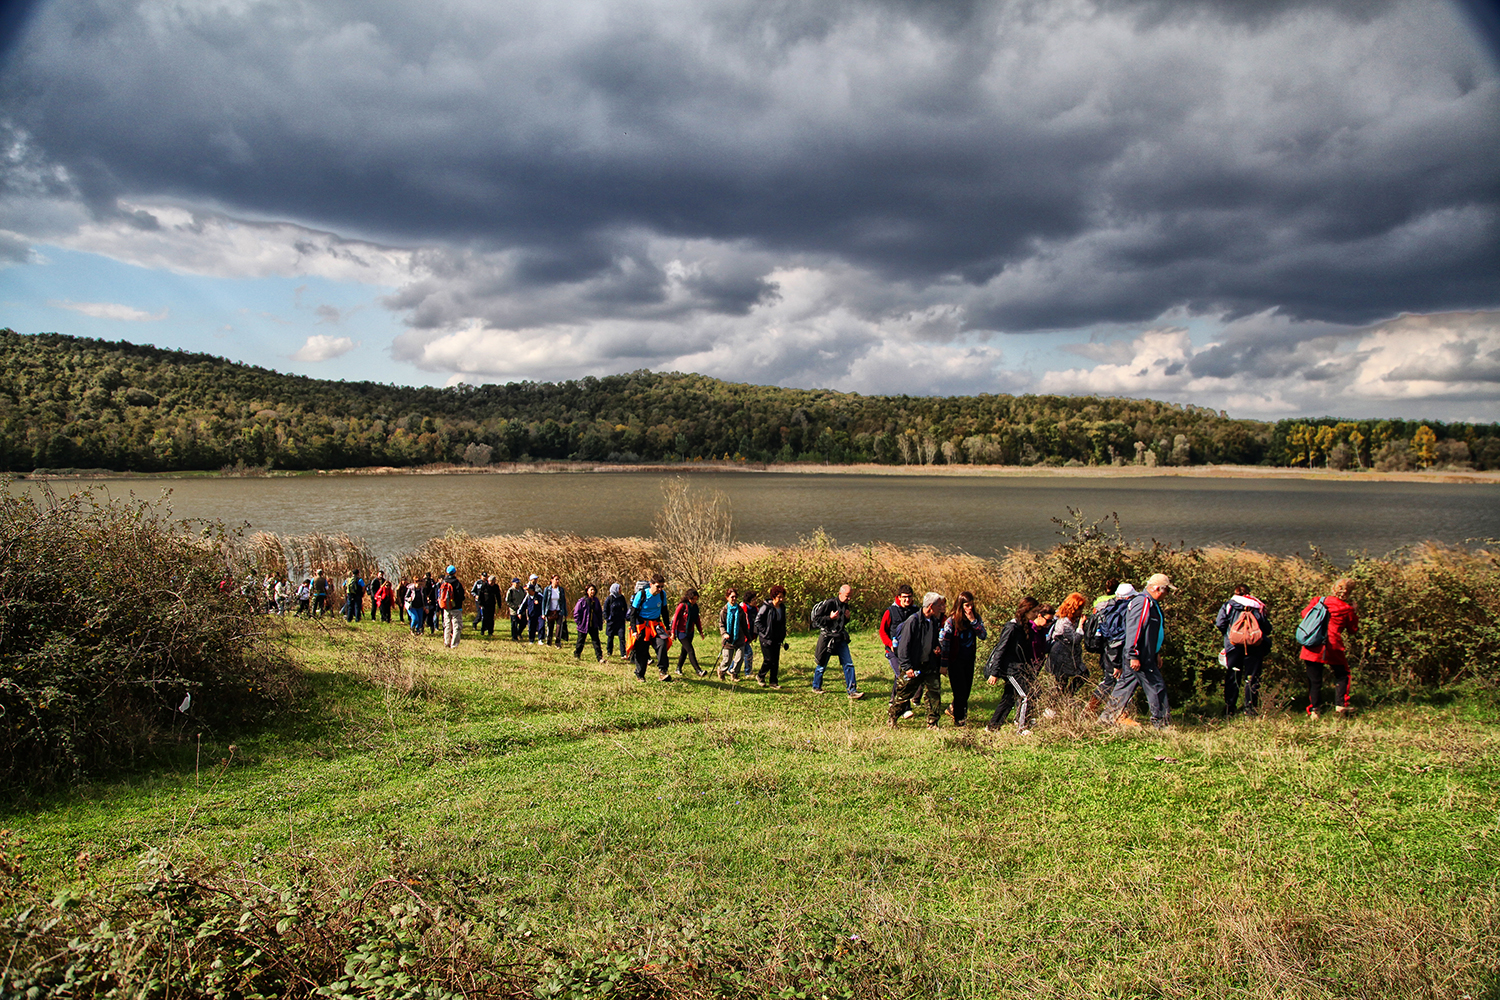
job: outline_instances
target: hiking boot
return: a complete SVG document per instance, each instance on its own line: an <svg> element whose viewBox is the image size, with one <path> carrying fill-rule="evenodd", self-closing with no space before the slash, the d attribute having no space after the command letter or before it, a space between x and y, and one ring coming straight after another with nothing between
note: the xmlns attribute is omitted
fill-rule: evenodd
<svg viewBox="0 0 1500 1000"><path fill-rule="evenodd" d="M1319 712L1310 708L1307 711L1308 720L1314 722L1319 720L1320 716Z"/></svg>
<svg viewBox="0 0 1500 1000"><path fill-rule="evenodd" d="M865 696L864 692L855 691L848 694L848 698L851 700L862 700ZM819 689L819 693L821 693L821 689Z"/></svg>
<svg viewBox="0 0 1500 1000"><path fill-rule="evenodd" d="M1132 717L1127 715L1122 715L1115 721L1117 725L1123 728L1142 728L1142 724Z"/></svg>
<svg viewBox="0 0 1500 1000"><path fill-rule="evenodd" d="M661 682L670 682L674 679L668 674L662 674L659 678Z"/></svg>
<svg viewBox="0 0 1500 1000"><path fill-rule="evenodd" d="M953 709L951 704L944 708L943 714L944 714L952 718L953 714Z"/></svg>

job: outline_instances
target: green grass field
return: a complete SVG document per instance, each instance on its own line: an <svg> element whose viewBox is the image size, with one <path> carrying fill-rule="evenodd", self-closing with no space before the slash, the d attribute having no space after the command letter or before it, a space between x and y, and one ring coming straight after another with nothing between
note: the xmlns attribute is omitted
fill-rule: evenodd
<svg viewBox="0 0 1500 1000"><path fill-rule="evenodd" d="M1313 724L1291 714L1230 723L1182 717L1169 733L1098 731L1065 704L1030 736L982 730L998 692L978 686L969 729L884 726L889 673L872 634L855 637L864 702L843 698L836 665L823 698L809 692L812 638L793 637L780 691L710 681L637 682L620 662L469 636L455 652L394 625L292 624L290 646L311 682L298 711L264 734L190 746L178 765L58 793L10 812L3 822L26 842L11 878L9 908L73 904L81 928L142 879L142 858L214 884L346 892L347 904L440 905L472 922L476 957L464 995L483 995L486 961L541 995L1500 997L1500 728L1492 695L1405 702ZM39 947L12 945L11 960L41 961ZM374 986L347 995L423 996Z"/></svg>

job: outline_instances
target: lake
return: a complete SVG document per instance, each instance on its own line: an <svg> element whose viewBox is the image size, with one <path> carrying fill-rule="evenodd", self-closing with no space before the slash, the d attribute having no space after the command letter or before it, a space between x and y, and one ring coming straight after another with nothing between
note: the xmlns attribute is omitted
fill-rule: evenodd
<svg viewBox="0 0 1500 1000"><path fill-rule="evenodd" d="M736 539L774 544L789 543L821 527L841 543L925 544L987 556L1014 547L1047 548L1060 540L1051 518L1066 518L1070 506L1097 520L1117 511L1126 538L1196 545L1239 545L1279 554L1306 552L1312 543L1341 561L1349 550L1382 554L1425 539L1453 543L1500 536L1500 489L1493 485L1274 479L898 476L840 474L697 472L690 476L695 488L722 490L732 501ZM530 529L610 536L649 535L666 475L658 473L581 473L575 474L330 476L256 479L113 479L97 484L115 496L155 497L168 488L176 516L213 519L283 534L341 530L362 537L382 556L406 551L452 527L478 535L518 533ZM52 488L64 493L91 484L57 480ZM17 487L34 490L38 484L22 480Z"/></svg>

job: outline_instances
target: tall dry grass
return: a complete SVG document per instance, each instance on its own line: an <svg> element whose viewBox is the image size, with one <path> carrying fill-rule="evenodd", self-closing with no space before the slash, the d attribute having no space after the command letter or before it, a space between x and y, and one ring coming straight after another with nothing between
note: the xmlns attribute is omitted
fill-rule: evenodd
<svg viewBox="0 0 1500 1000"><path fill-rule="evenodd" d="M321 568L330 579L341 580L357 570L368 577L377 569L384 569L379 558L363 539L343 532L324 533L320 532L284 536L269 532L260 532L241 538L228 537L225 544L227 561L239 574L268 575L302 580Z"/></svg>
<svg viewBox="0 0 1500 1000"><path fill-rule="evenodd" d="M1363 557L1344 570L1315 553L1310 557L1281 557L1239 548L1181 549L1135 545L1078 519L1065 527L1065 542L1045 552L1014 550L997 559L920 547L840 545L822 531L788 546L732 544L711 577L703 598L707 619L727 588L764 592L774 583L787 588L789 626L806 629L812 606L847 582L854 586L855 625L872 627L899 584L952 597L963 589L974 593L987 620L996 625L1008 617L1023 594L1055 604L1075 590L1094 598L1111 577L1141 585L1151 573L1166 572L1177 587L1165 603L1168 629L1164 671L1176 701L1216 690L1223 678L1216 661L1223 642L1213 618L1238 582L1247 584L1269 606L1275 639L1268 663L1267 685L1293 691L1304 683L1299 651L1290 638L1303 607L1344 574L1357 580L1362 629L1352 651L1359 682L1404 689L1438 686L1469 677L1500 681L1500 558L1492 551L1425 545L1384 557ZM559 576L571 595L590 582L604 591L614 581L626 587L659 571L668 563L659 540L535 532L485 538L450 531L396 560L400 575L438 574L450 563L466 583L483 571L501 579ZM368 572L377 560L363 541L344 534L313 534L283 538L257 534L244 543L245 559L269 567L280 557L292 569L322 567L337 578L358 567ZM686 585L668 578L667 593L677 599Z"/></svg>

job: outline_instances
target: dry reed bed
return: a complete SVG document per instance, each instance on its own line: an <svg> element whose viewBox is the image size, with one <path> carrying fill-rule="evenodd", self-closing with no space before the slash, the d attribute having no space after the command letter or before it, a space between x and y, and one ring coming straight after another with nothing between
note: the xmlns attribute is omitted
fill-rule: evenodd
<svg viewBox="0 0 1500 1000"><path fill-rule="evenodd" d="M1096 534L1076 537L1046 552L1016 550L992 559L922 547L840 545L821 532L788 546L730 544L705 586L704 608L714 608L728 586L764 592L773 583L787 587L790 627L806 629L811 606L846 582L855 585L856 625L872 625L899 583L951 597L964 590L973 592L990 623L1004 620L1024 593L1055 604L1075 590L1092 598L1111 577L1139 584L1153 572L1168 572L1177 587L1168 600L1168 681L1182 694L1217 682L1221 635L1214 626L1215 612L1240 581L1268 603L1277 635L1289 634L1306 601L1325 592L1339 574L1356 578L1362 625L1355 663L1368 677L1404 687L1441 685L1471 675L1500 681L1500 559L1491 551L1423 545L1387 557L1358 559L1344 571L1322 558L1281 557L1239 548L1182 549L1134 546ZM603 593L612 581L629 587L659 571L665 560L660 542L644 538L607 538L537 532L484 538L450 531L381 568L406 578L454 565L466 583L481 573L494 573L501 581L558 575L571 595L593 582ZM361 540L344 534L288 536L258 534L239 544L238 562L256 572L308 571L319 566L338 580L357 567L369 574L379 561ZM1301 672L1291 640L1284 636L1272 647L1270 682L1295 684ZM679 597L686 584L668 579L668 593Z"/></svg>

